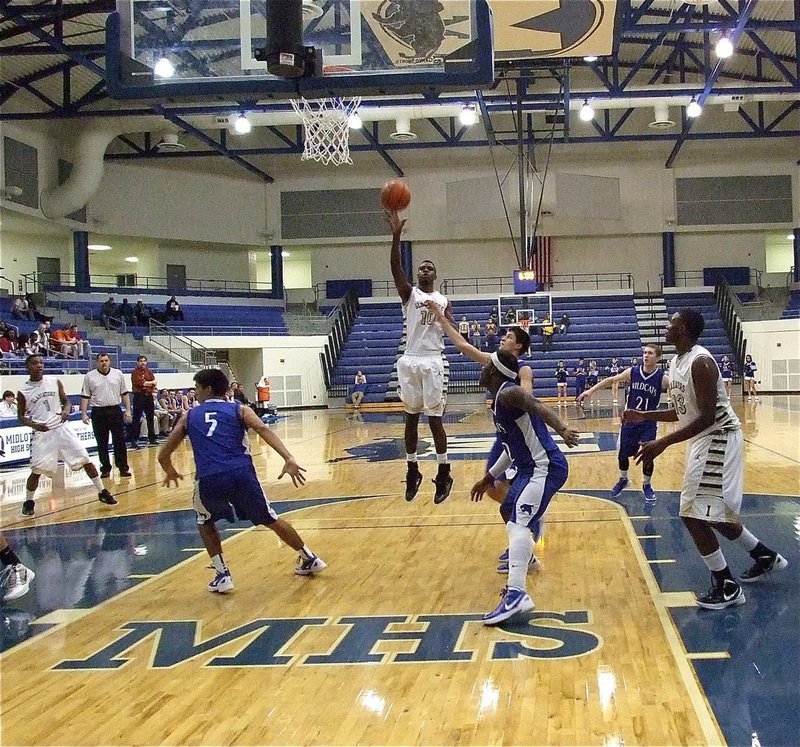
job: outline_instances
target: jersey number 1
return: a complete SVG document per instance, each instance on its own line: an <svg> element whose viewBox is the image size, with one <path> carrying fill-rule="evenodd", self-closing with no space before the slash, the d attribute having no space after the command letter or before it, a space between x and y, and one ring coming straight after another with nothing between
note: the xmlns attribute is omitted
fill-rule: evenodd
<svg viewBox="0 0 800 747"><path fill-rule="evenodd" d="M206 412L204 416L205 422L209 424L209 428L206 435L209 439L213 434L218 424L216 419L217 413L215 412Z"/></svg>

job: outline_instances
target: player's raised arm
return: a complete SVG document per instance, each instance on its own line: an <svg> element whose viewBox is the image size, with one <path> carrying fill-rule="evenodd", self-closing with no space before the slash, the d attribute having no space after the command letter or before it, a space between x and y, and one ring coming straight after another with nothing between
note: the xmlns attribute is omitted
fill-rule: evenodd
<svg viewBox="0 0 800 747"><path fill-rule="evenodd" d="M432 301L426 301L425 305L433 314L436 320L440 325L442 329L452 341L457 349L466 356L479 363L484 364L489 361L490 355L479 350L464 339L455 326L445 315L443 311L437 304Z"/></svg>
<svg viewBox="0 0 800 747"><path fill-rule="evenodd" d="M532 415L538 416L560 436L569 448L577 446L579 442L579 432L571 429L567 423L562 420L555 411L541 403L537 398L525 393L520 387L512 387L503 391L498 394L499 400L505 406L521 409Z"/></svg>
<svg viewBox="0 0 800 747"><path fill-rule="evenodd" d="M396 288L403 303L407 303L412 291L412 286L403 271L400 255L400 239L403 228L405 224L405 219L400 219L397 211L387 211L386 218L392 232L392 243L390 253L390 266Z"/></svg>
<svg viewBox="0 0 800 747"><path fill-rule="evenodd" d="M596 384L587 390L578 395L577 400L579 403L588 398L596 391L612 386L615 382L618 383L629 382L631 377L631 367L614 376L607 377Z"/></svg>

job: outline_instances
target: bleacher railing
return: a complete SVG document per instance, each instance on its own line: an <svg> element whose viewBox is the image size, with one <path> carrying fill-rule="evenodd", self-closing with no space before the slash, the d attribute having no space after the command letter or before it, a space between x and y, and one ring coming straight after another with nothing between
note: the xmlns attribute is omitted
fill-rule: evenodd
<svg viewBox="0 0 800 747"><path fill-rule="evenodd" d="M635 289L633 276L629 273L590 273L586 274L568 274L551 276L548 283L543 284L541 290L594 290ZM503 276L501 277L489 277L449 278L441 281L439 289L443 294L482 294L493 295L514 293L512 277ZM372 297L398 297L394 281L372 280ZM313 288L317 303L325 299L326 283L316 283Z"/></svg>
<svg viewBox="0 0 800 747"><path fill-rule="evenodd" d="M339 397L346 396L349 383L335 383L333 374L343 348L358 312L359 305L356 292L351 289L331 314L332 324L328 339L320 355L320 360L325 386L330 396Z"/></svg>
<svg viewBox="0 0 800 747"><path fill-rule="evenodd" d="M701 287L705 286L705 278L704 271L700 269L698 270L676 270L674 287ZM750 268L748 281L750 285L762 288L762 271L756 268ZM662 292L664 287L664 276L662 273L660 276Z"/></svg>
<svg viewBox="0 0 800 747"><path fill-rule="evenodd" d="M92 290L103 289L110 289L119 294L133 294L139 291L162 291L166 293L179 292L184 294L194 291L225 293L229 292L250 293L256 295L271 295L272 285L268 282L194 278L188 279L179 287L169 283L166 277L132 275L135 281L134 285L121 285L119 280L124 279L126 275L92 274L90 280ZM75 274L63 273L58 274L33 272L21 275L26 293L34 293L49 290L66 290L75 291Z"/></svg>
<svg viewBox="0 0 800 747"><path fill-rule="evenodd" d="M207 368L216 365L216 351L205 347L180 334L176 334L165 325L151 318L149 322L149 342L155 347L164 351L179 362L192 369Z"/></svg>
<svg viewBox="0 0 800 747"><path fill-rule="evenodd" d="M741 304L725 279L720 276L714 290L714 299L721 316L727 335L735 354L738 363L734 375L735 380L739 375L739 368L745 358L747 341L744 335L741 319Z"/></svg>

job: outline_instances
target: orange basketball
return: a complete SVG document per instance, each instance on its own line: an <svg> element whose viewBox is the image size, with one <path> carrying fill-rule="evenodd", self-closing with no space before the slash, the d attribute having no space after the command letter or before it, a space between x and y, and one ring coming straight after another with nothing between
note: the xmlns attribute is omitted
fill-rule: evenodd
<svg viewBox="0 0 800 747"><path fill-rule="evenodd" d="M398 179L394 179L387 182L380 191L380 199L381 203L386 210L399 212L407 208L411 200L411 192L406 183Z"/></svg>

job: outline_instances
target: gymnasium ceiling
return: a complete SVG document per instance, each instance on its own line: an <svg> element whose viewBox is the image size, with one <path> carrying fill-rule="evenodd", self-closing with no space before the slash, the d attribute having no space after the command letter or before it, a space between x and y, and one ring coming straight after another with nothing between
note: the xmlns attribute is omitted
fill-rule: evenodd
<svg viewBox="0 0 800 747"><path fill-rule="evenodd" d="M456 149L466 157L491 143L515 148L519 136L525 147L548 142L602 147L625 142L663 155L664 166L680 165L693 145L704 141L731 144L741 140L800 157L800 0L595 0L613 5L615 21L609 51L594 62L581 57L507 61L497 64L495 83L481 91L447 92L440 96L400 95L381 99L380 104L403 107L425 105L424 117L412 118L413 141L393 139L396 121L374 121L351 133L350 144L354 157L399 175L433 149ZM115 7L115 0L0 0L0 120L71 135L88 125L106 122L120 134L107 151L106 160L167 161L192 167L220 163L269 182L300 157L303 130L296 124L270 124L270 114L290 112L285 101L264 99L246 104L262 123L245 137L232 135L225 118L244 107L238 101L121 102L107 97L105 78L105 21ZM189 23L197 23L211 10L202 0L164 0ZM463 102L476 102L482 115L479 124L464 128L451 112ZM713 47L724 32L735 42L735 55L725 60L717 59ZM705 106L702 117L687 119L684 108L692 97ZM179 135L181 149L166 150L158 146L165 132ZM587 124L576 116L585 99L592 103L597 116ZM546 1L549 7L580 0L528 0L527 7ZM436 104L451 104L446 114L429 111ZM316 0L330 9L340 0ZM120 127L120 117L131 123L130 132ZM203 26L213 28L213 18L206 16Z"/></svg>

